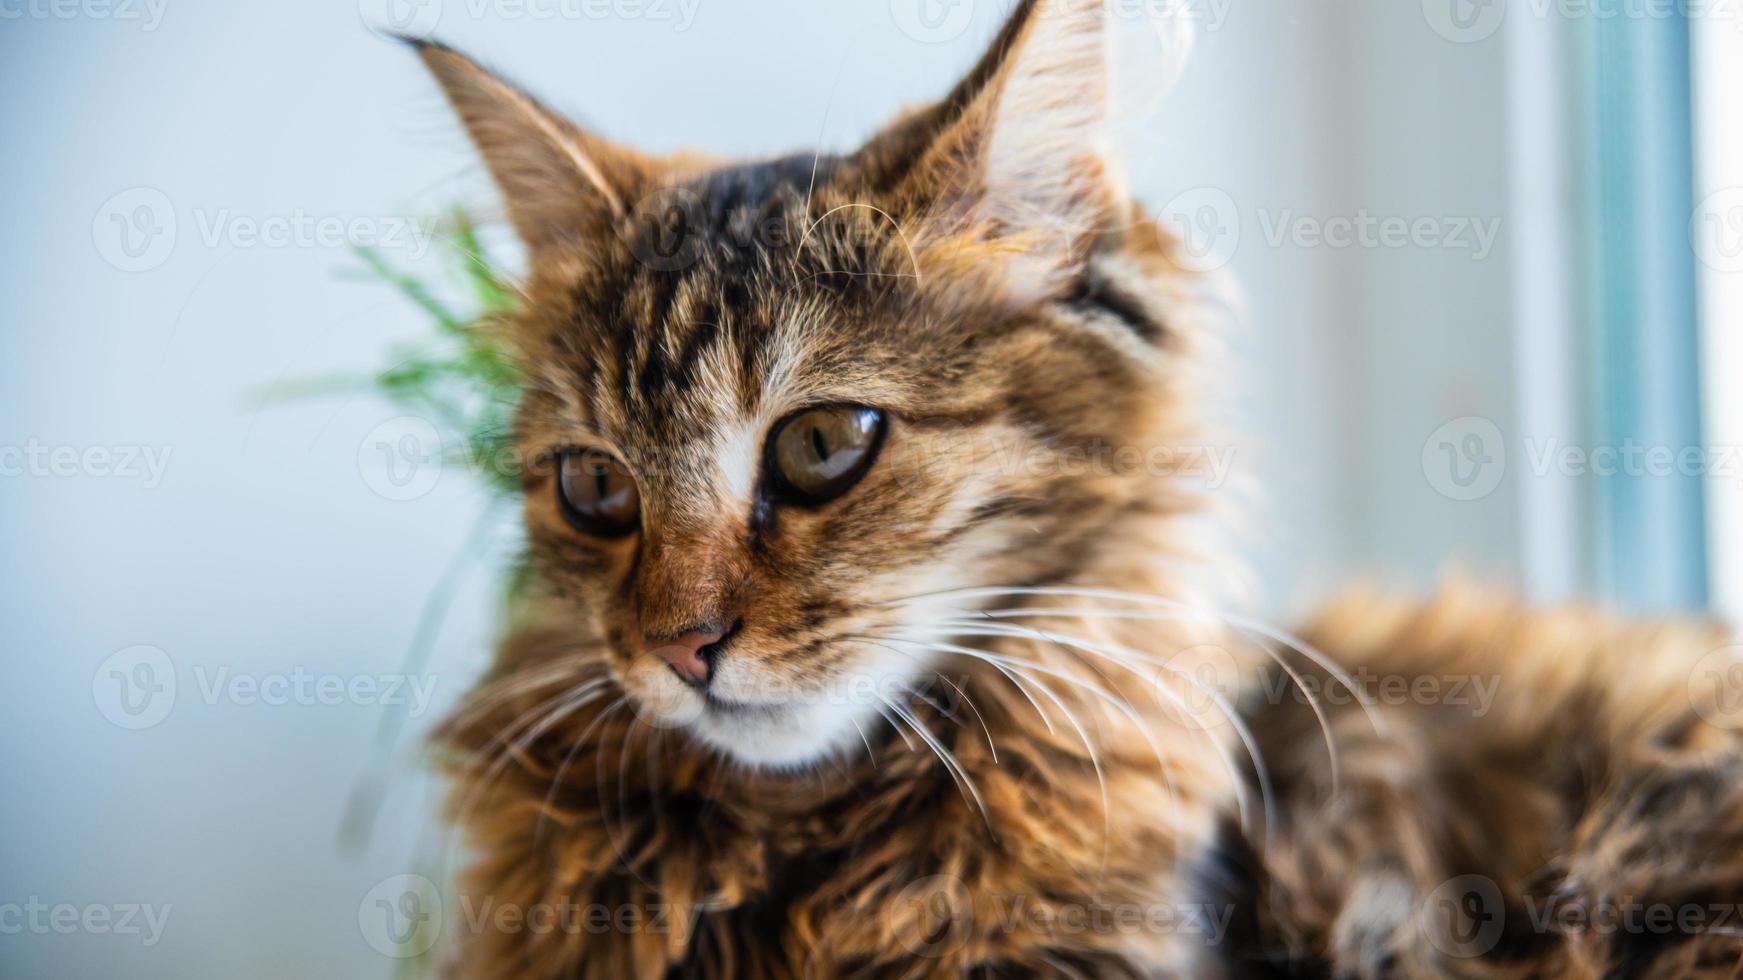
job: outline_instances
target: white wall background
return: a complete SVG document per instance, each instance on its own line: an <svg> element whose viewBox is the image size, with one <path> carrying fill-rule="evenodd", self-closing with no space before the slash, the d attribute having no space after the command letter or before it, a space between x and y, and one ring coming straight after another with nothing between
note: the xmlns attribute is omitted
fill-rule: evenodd
<svg viewBox="0 0 1743 980"><path fill-rule="evenodd" d="M0 640L8 682L0 687L0 929L0 974L44 977L387 976L394 967L361 934L357 907L373 883L408 870L429 803L414 782L398 783L373 846L357 855L335 845L339 816L383 709L369 703L260 705L202 691L217 675L366 677L396 671L419 607L474 519L482 493L456 474L414 502L384 500L359 471L359 447L393 410L364 398L255 410L248 392L278 378L378 366L390 341L421 333L421 318L382 287L338 278L353 262L342 246L246 244L235 236L250 223L301 217L383 222L489 200L488 184L410 53L371 34L353 2L165 0L155 26L92 0L69 7L0 0L0 175L9 227L0 254L0 446L145 447L171 454L161 481L38 470L0 477ZM1521 569L1516 493L1462 503L1438 494L1423 473L1423 442L1443 422L1476 414L1508 426L1515 415L1505 34L1458 44L1433 31L1419 4L1382 0L1205 0L1198 51L1163 110L1133 133L1132 176L1149 202L1224 200L1241 232L1217 241L1248 301L1225 398L1243 424L1236 472L1264 495L1242 544L1264 583L1267 608L1286 610L1358 572L1420 586L1454 559L1508 580ZM688 29L655 15L535 18L511 0L427 0L440 36L495 64L608 133L657 149L696 145L736 154L852 144L898 106L943 92L989 34L1005 4L959 0L972 19L948 42L924 43L898 29L890 1L700 0ZM1268 230L1281 219L1355 217L1502 220L1496 250L1272 245ZM136 732L116 725L106 658L140 643L165 651L179 689L162 723ZM161 191L175 214L173 249L148 272L118 270L111 196L137 186ZM474 578L440 642L433 677L442 703L462 691L490 641L490 585ZM31 901L88 908L143 903L170 909L160 941L18 919Z"/></svg>

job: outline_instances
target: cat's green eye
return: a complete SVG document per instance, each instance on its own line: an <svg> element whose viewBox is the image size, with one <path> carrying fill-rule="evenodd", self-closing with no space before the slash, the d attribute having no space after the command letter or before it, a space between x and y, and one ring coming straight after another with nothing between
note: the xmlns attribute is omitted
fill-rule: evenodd
<svg viewBox="0 0 1743 980"><path fill-rule="evenodd" d="M634 531L639 526L639 493L634 479L618 460L600 450L575 450L562 453L559 459L557 490L561 506L571 523L584 532L605 537L618 537Z"/></svg>
<svg viewBox="0 0 1743 980"><path fill-rule="evenodd" d="M886 421L883 411L862 406L838 406L809 409L796 413L779 423L770 437L767 453L771 484L781 498L801 504L820 504L840 496L863 477L876 457L884 436Z"/></svg>

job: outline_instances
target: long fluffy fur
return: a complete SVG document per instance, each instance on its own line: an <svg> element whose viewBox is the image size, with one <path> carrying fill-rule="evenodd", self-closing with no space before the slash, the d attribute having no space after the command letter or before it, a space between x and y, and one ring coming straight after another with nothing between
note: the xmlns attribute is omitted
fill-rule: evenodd
<svg viewBox="0 0 1743 980"><path fill-rule="evenodd" d="M1219 568L1188 545L1208 501L1179 457L1136 467L1114 450L1203 445L1194 407L1209 346L1170 238L1126 200L1094 138L1104 91L1092 0L1024 1L979 66L943 101L900 118L856 154L725 166L692 155L657 161L611 146L439 45L420 48L483 151L533 256L523 307L508 325L527 383L515 434L524 460L532 598L486 680L438 735L454 779L453 816L474 859L456 884L465 909L448 969L462 977L570 977L1725 976L1738 965L1735 932L1624 934L1541 926L1530 912L1629 903L1743 903L1743 785L1735 736L1690 705L1688 671L1723 638L1702 626L1622 623L1588 611L1531 612L1495 597L1455 589L1426 604L1354 596L1315 619L1295 650L1205 606L1197 587ZM750 766L660 706L675 682L641 649L640 636L722 616L743 617L729 657L759 677L818 684L874 665L908 685L843 744L820 745L803 766ZM815 511L779 510L751 492L761 435L781 413L821 397L876 404L896 419L877 465L847 497ZM612 542L577 533L557 507L548 459L580 443L615 454L637 478L645 519L640 533ZM1401 684L1494 681L1481 715L1447 695L1355 704L1312 650L1325 649L1376 700ZM687 237L666 241L675 212Z"/></svg>
<svg viewBox="0 0 1743 980"><path fill-rule="evenodd" d="M1704 697L1699 668L1730 639L1718 626L1674 620L1630 621L1587 607L1533 610L1503 595L1460 584L1425 602L1354 593L1319 613L1303 636L1362 673L1370 697L1389 682L1395 694L1366 712L1348 698L1328 709L1340 769L1334 790L1328 750L1301 699L1251 697L1250 711L1262 738L1284 814L1268 851L1259 902L1270 939L1249 956L1285 975L1369 977L1736 977L1743 966L1743 726L1735 709ZM1479 681L1493 685L1485 698L1471 688Z"/></svg>

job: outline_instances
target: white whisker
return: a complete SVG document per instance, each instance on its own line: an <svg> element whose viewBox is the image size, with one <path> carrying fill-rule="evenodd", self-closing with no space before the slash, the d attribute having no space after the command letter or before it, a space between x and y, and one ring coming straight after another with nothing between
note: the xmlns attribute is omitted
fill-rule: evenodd
<svg viewBox="0 0 1743 980"><path fill-rule="evenodd" d="M916 747L914 743L908 736L906 732L886 710L882 705L874 707L883 718L895 731L907 747L910 752L916 751Z"/></svg>
<svg viewBox="0 0 1743 980"><path fill-rule="evenodd" d="M1111 831L1111 812L1104 771L1097 752L1086 730L1066 705L1044 682L1028 677L1030 681L1064 713L1082 741L1098 781L1104 818L1104 857ZM1026 672L1014 666L1015 662L986 652L953 645L892 635L883 638L895 641L911 643L941 652L954 653L981 660L998 668L1009 676L1014 674L1027 676ZM1082 683L1065 675L1059 675L1062 679ZM1034 665L1024 664L1028 668L1039 669Z"/></svg>
<svg viewBox="0 0 1743 980"><path fill-rule="evenodd" d="M1007 610L940 610L957 612L984 620L1007 620L1025 616L1090 619L1105 619L1147 621L1193 621L1201 617L1184 611L1154 612L1135 610L1080 609L1071 607L1053 608L1023 608ZM1299 671L1268 642L1261 642L1260 648L1287 676L1304 698L1315 717L1327 750L1333 794L1341 784L1341 768L1335 738L1321 699L1308 686ZM1166 663L1151 655L1124 647L1113 647L1165 668ZM1194 685L1206 693L1211 692L1193 678ZM1359 689L1355 689L1359 698L1367 696ZM1352 681L1344 681L1346 688Z"/></svg>
<svg viewBox="0 0 1743 980"><path fill-rule="evenodd" d="M1275 825L1275 812L1271 781L1256 739L1227 697L1185 671L1153 655L1118 645L1102 644L1072 635L1034 629L1018 625L963 620L944 622L936 625L956 630L959 635L1035 639L1101 656L1133 673L1190 717L1194 712L1177 694L1147 676L1131 663L1132 658L1182 678L1213 701L1230 724L1251 758L1260 789L1268 836ZM1245 785L1237 765L1218 740L1211 738L1210 743L1228 768L1243 826L1249 826L1250 813L1245 794ZM1141 731L1149 728L1140 724Z"/></svg>
<svg viewBox="0 0 1743 980"><path fill-rule="evenodd" d="M1298 636L1243 615L1199 608L1178 600L1114 590L1073 587L1020 586L1016 587L972 587L941 591L918 598L928 599L949 596L968 598L994 598L1012 596L1056 596L1105 599L1173 610L1229 624L1288 647L1306 657L1345 686L1361 706L1375 732L1384 737L1387 733L1386 723L1374 711L1374 701L1365 688L1331 658ZM919 599L889 600L884 605L910 605ZM1070 614L1083 616L1088 610L1073 610Z"/></svg>
<svg viewBox="0 0 1743 980"><path fill-rule="evenodd" d="M996 835L980 792L954 755L924 726L902 706L879 695L879 699L912 727L916 735L928 745L957 783L960 792L964 792L966 798L971 796L974 804L979 810L988 829Z"/></svg>
<svg viewBox="0 0 1743 980"><path fill-rule="evenodd" d="M859 736L866 749L868 757L872 764L874 769L879 768L876 754L871 745L864 729L854 717L850 714L848 717Z"/></svg>
<svg viewBox="0 0 1743 980"><path fill-rule="evenodd" d="M933 672L957 693L975 716L985 736L992 762L996 765L998 761L997 748L991 733L981 713L973 701L961 687L941 673ZM904 685L904 690L908 690L911 695L917 693L910 690Z"/></svg>

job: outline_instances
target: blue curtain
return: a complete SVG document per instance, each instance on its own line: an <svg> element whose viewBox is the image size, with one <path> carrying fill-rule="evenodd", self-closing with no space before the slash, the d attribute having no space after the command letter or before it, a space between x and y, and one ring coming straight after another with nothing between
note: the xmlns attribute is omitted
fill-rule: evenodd
<svg viewBox="0 0 1743 980"><path fill-rule="evenodd" d="M1607 599L1638 609L1698 609L1709 602L1702 478L1685 472L1688 451L1701 446L1695 258L1689 245L1688 224L1694 207L1689 25L1682 13L1662 15L1594 17L1582 26L1589 54L1579 69L1586 77L1574 89L1588 99L1584 130L1589 141L1589 247L1586 264L1590 363L1591 446L1613 450L1616 472L1592 475L1596 491L1591 510L1596 583ZM1664 473L1666 451L1682 462Z"/></svg>

